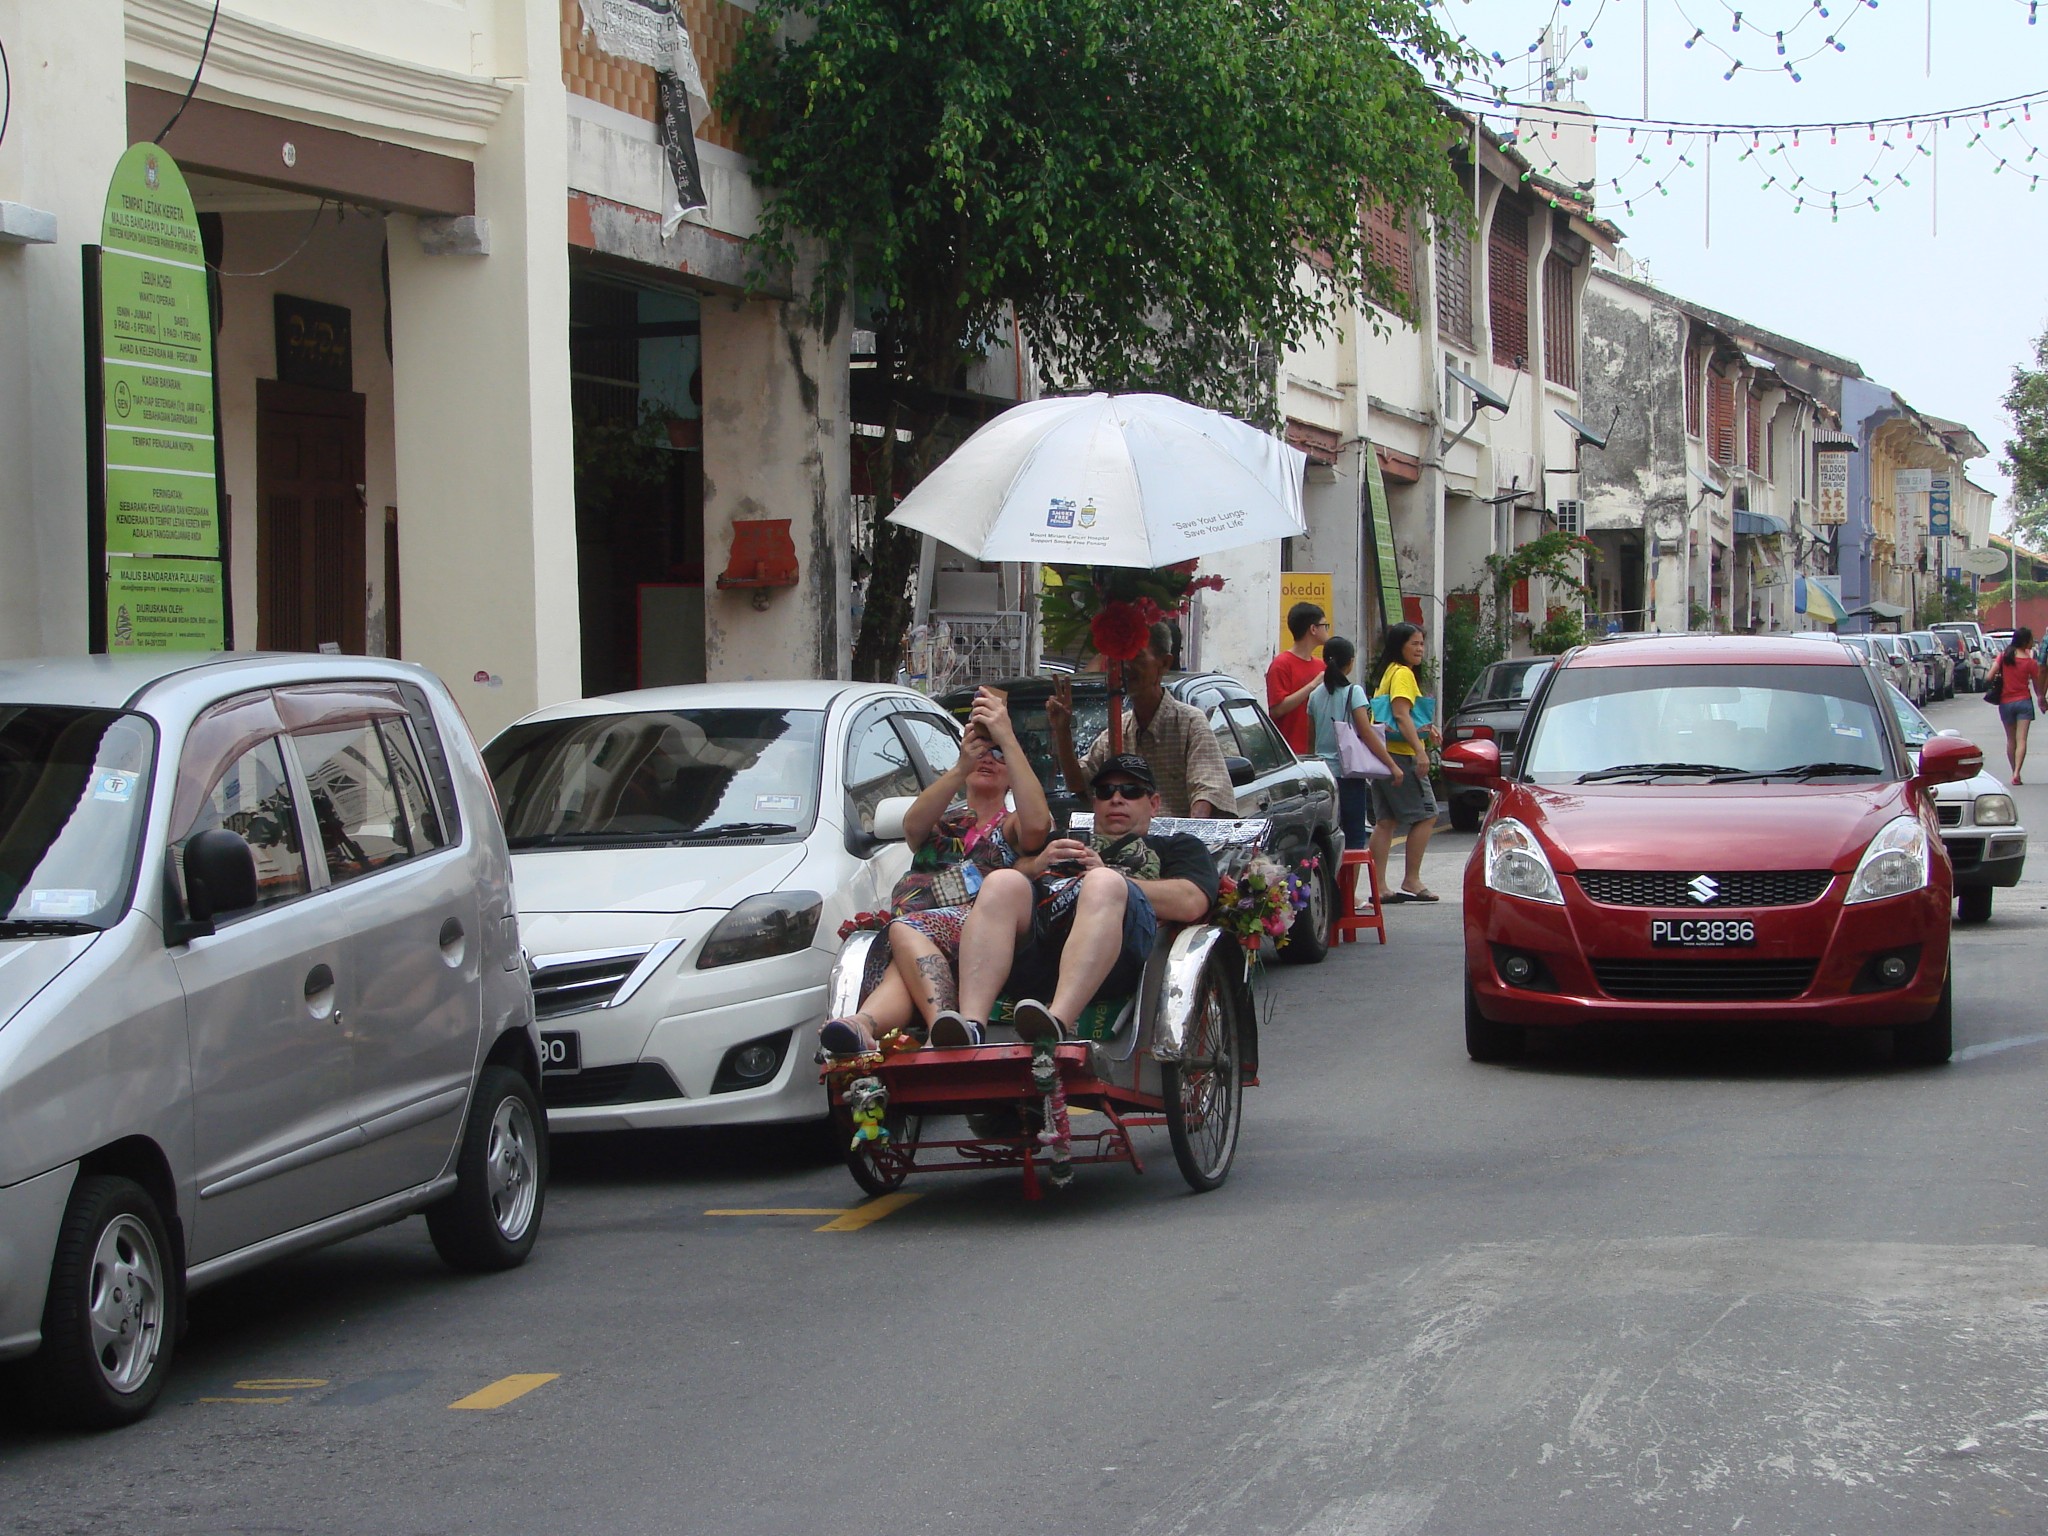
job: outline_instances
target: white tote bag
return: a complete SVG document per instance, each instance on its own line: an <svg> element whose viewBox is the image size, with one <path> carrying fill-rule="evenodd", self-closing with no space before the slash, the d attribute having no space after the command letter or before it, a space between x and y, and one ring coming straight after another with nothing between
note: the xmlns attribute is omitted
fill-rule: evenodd
<svg viewBox="0 0 2048 1536"><path fill-rule="evenodd" d="M1344 778L1377 780L1390 777L1388 768L1370 749L1358 733L1353 720L1353 709L1363 707L1362 688L1353 683L1344 695L1344 704L1333 720L1341 772ZM1327 701L1331 696L1326 688L1320 697Z"/></svg>

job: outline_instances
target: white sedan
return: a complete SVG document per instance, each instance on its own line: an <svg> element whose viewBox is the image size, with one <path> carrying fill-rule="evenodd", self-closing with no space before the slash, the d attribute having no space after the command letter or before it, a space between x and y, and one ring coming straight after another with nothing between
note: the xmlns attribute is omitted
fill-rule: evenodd
<svg viewBox="0 0 2048 1536"><path fill-rule="evenodd" d="M543 1091L553 1131L796 1121L824 1116L828 1105L812 1062L812 1032L821 1020L841 922L884 905L910 858L904 844L875 836L875 810L886 799L915 794L950 765L959 753L959 725L923 696L904 688L822 680L668 687L594 698L534 713L508 728L484 749L509 836L522 941L529 957L544 1054Z"/></svg>
<svg viewBox="0 0 2048 1536"><path fill-rule="evenodd" d="M2016 801L2005 784L1985 770L1970 779L1935 786L1934 794L1943 843L1951 859L1960 920L1966 923L1985 922L1991 917L1994 889L2018 885L2023 872L2028 836L2018 817ZM1935 734L1960 735L1954 731L1937 731L1930 721L1894 687L1886 688L1907 744L1916 753Z"/></svg>

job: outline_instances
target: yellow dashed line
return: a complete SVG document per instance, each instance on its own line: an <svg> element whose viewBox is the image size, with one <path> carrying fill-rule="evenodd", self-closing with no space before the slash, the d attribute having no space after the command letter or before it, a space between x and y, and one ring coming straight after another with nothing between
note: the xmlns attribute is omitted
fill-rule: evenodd
<svg viewBox="0 0 2048 1536"><path fill-rule="evenodd" d="M766 1217L770 1216L793 1217L830 1217L844 1214L844 1208L744 1208L707 1210L704 1214L708 1217Z"/></svg>
<svg viewBox="0 0 2048 1536"><path fill-rule="evenodd" d="M234 1383L234 1389L238 1391L268 1392L308 1390L328 1386L328 1379L278 1377L241 1380Z"/></svg>
<svg viewBox="0 0 2048 1536"><path fill-rule="evenodd" d="M921 1197L920 1193L900 1191L870 1200L857 1207L838 1214L835 1219L815 1228L821 1232L840 1232L860 1230L904 1207Z"/></svg>
<svg viewBox="0 0 2048 1536"><path fill-rule="evenodd" d="M510 1375L450 1404L450 1409L467 1410L494 1410L510 1403L559 1377L559 1373L532 1373Z"/></svg>

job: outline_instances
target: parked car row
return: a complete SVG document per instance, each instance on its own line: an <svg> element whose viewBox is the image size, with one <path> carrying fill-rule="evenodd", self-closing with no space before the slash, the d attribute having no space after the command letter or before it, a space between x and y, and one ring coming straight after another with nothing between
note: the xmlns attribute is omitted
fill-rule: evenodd
<svg viewBox="0 0 2048 1536"><path fill-rule="evenodd" d="M0 1360L28 1377L53 1420L107 1426L140 1418L163 1388L189 1292L266 1262L423 1212L436 1249L456 1269L492 1270L522 1263L538 1235L552 1132L817 1120L828 1109L805 1042L822 1014L841 922L885 905L910 856L883 805L918 794L958 759L962 726L942 703L902 687L824 681L681 687L584 700L527 716L478 751L450 695L421 668L368 658L293 655L0 662ZM1167 685L1209 717L1245 812L1274 821L1273 850L1311 876L1311 898L1284 956L1322 959L1342 841L1329 769L1293 753L1250 690L1222 674L1181 674ZM1043 678L1007 684L1033 768L1054 781ZM1107 718L1102 678L1075 679L1077 729L1085 743Z"/></svg>

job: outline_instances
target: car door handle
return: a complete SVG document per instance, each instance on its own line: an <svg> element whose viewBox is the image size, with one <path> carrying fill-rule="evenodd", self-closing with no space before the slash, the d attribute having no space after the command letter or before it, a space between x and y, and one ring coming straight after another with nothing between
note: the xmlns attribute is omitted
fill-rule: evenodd
<svg viewBox="0 0 2048 1536"><path fill-rule="evenodd" d="M328 1020L338 1025L342 1022L342 1015L335 999L335 977L331 968L324 962L315 964L308 972L304 982L303 995L309 1012L314 1018Z"/></svg>

